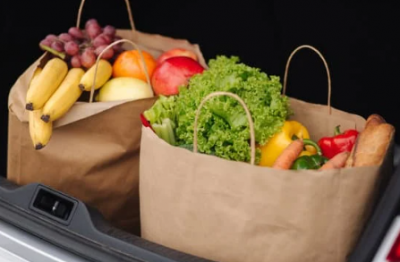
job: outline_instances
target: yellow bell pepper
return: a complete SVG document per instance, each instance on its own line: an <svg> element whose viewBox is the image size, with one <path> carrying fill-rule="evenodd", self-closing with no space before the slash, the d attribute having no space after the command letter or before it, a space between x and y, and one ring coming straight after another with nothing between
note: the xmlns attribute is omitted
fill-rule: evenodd
<svg viewBox="0 0 400 262"><path fill-rule="evenodd" d="M302 139L310 139L309 133L305 126L298 122L293 120L291 121L285 121L281 131L273 136L265 145L259 147L261 150L261 159L259 165L271 167L274 163L277 158L288 145L293 141L291 137L296 136ZM306 150L302 151L300 156L307 155L312 155L316 153L315 148L310 146L306 146Z"/></svg>

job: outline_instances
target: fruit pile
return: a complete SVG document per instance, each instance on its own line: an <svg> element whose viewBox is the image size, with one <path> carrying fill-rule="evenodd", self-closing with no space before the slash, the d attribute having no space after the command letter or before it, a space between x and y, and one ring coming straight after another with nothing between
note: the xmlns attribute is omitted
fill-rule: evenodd
<svg viewBox="0 0 400 262"><path fill-rule="evenodd" d="M50 52L69 62L72 67L77 68L83 67L87 69L93 66L100 53L111 43L121 39L121 37L117 36L115 27L108 25L102 28L96 19L91 19L86 22L84 31L83 31L76 27L69 28L68 33L62 33L57 36L53 34L48 35L41 41L39 45L42 50ZM121 45L116 45L109 49L102 55L102 59L109 60L111 59L116 55L123 51Z"/></svg>
<svg viewBox="0 0 400 262"><path fill-rule="evenodd" d="M162 54L156 59L146 51L142 51L149 78L153 90L156 95L161 95L168 96L177 94L179 91L179 87L187 84L189 79L196 74L202 73L204 70L203 66L198 61L198 59L195 53L191 51L179 48L174 48ZM136 50L132 50L128 51L124 51L118 56L113 65L113 78L124 77L130 77L142 80L147 81L143 64L139 52Z"/></svg>
<svg viewBox="0 0 400 262"><path fill-rule="evenodd" d="M146 51L141 51L142 57L138 50L126 50L122 48L122 42L109 48L109 44L121 39L113 26L108 25L102 28L95 19L89 19L85 25L85 31L72 26L67 33L63 33L58 36L49 35L40 42L40 48L49 53L49 58L42 68L38 67L34 73L26 97L26 108L29 112L29 128L32 141L35 149L41 149L47 145L52 135L53 122L63 117L83 95L84 91L89 93L94 86L95 101L100 102L124 100L135 100L153 97L154 94L167 96L177 94L180 86L186 85L189 79L195 74L202 73L204 69L200 64L195 54L191 51L177 48L165 52L156 58ZM96 72L96 61L99 55L106 48L98 63ZM82 102L88 99L81 99Z"/></svg>

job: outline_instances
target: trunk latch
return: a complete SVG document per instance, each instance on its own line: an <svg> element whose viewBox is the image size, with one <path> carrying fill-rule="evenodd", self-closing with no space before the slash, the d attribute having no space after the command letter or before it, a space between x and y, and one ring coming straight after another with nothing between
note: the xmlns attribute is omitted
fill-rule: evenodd
<svg viewBox="0 0 400 262"><path fill-rule="evenodd" d="M47 188L39 188L36 193L32 204L31 208L36 211L51 218L64 223L69 221L72 213L77 203L73 200L55 191L48 190Z"/></svg>

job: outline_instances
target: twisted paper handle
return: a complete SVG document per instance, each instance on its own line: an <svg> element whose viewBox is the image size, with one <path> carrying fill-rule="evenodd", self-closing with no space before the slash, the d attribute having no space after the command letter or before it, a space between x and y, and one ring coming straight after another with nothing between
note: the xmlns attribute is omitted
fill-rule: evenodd
<svg viewBox="0 0 400 262"><path fill-rule="evenodd" d="M329 112L330 115L331 113L331 77L329 68L325 58L324 57L315 47L308 45L302 45L298 47L290 54L290 55L287 61L285 70L284 74L283 89L283 95L285 95L286 94L287 78L290 63L294 54L296 54L299 50L307 48L312 50L319 55L319 56L322 60L326 69L327 74L328 86L328 93L327 104Z"/></svg>
<svg viewBox="0 0 400 262"><path fill-rule="evenodd" d="M88 102L92 103L94 94L95 86L95 82L97 75L98 65L101 58L104 53L111 48L116 45L123 42L130 43L137 50L138 50L141 60L143 64L145 74L148 85L151 90L151 92L154 96L154 93L151 84L150 78L148 72L147 66L145 62L144 57L141 50L139 48L135 43L129 40L125 39L121 39L114 42L107 46L98 56L96 61L95 68L93 83L90 92L90 101Z"/></svg>
<svg viewBox="0 0 400 262"><path fill-rule="evenodd" d="M133 19L133 17L129 0L125 0L126 6L127 6L127 10L129 18L131 28L133 33L136 31ZM76 25L77 29L78 28L80 27L81 19L83 8L85 1L86 0L81 0L81 3L78 12L77 20Z"/></svg>

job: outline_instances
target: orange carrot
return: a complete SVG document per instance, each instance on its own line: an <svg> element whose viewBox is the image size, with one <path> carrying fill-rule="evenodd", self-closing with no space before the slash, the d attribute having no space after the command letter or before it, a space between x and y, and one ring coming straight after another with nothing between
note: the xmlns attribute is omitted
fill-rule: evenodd
<svg viewBox="0 0 400 262"><path fill-rule="evenodd" d="M272 167L276 169L290 169L294 162L303 150L303 148L304 144L302 140L298 139L299 140L295 140L285 148L279 156L275 161Z"/></svg>
<svg viewBox="0 0 400 262"><path fill-rule="evenodd" d="M337 169L342 168L344 167L349 155L350 155L350 152L342 152L332 157L334 158L329 159L319 170Z"/></svg>

